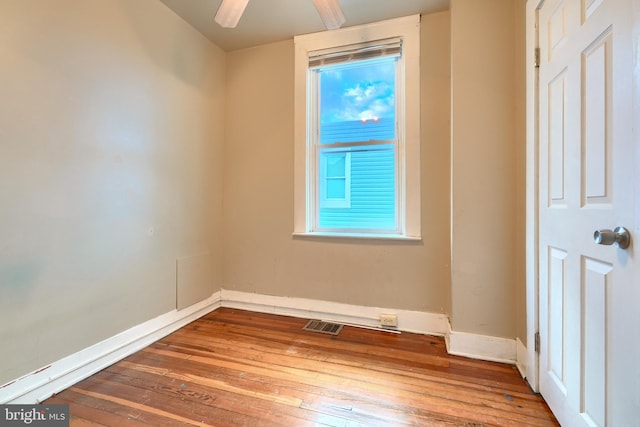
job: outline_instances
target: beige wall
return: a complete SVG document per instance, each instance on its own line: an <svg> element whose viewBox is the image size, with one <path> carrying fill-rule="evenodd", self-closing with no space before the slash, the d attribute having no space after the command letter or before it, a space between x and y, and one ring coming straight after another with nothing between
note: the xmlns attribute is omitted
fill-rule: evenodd
<svg viewBox="0 0 640 427"><path fill-rule="evenodd" d="M449 13L445 12L423 17L422 28L422 100L423 104L422 183L423 216L422 225L424 240L420 243L388 242L345 239L293 238L293 96L294 46L291 40L233 52L227 55L227 113L225 145L224 201L224 261L223 286L228 289L271 295L299 297L361 305L448 313L450 308L449 187Z"/></svg>
<svg viewBox="0 0 640 427"><path fill-rule="evenodd" d="M516 96L522 93L517 89L524 81L515 73L523 71L516 67L518 46L515 16L515 0L451 0L452 97L452 328L457 331L510 338L516 337L516 301L522 302L523 271L524 255L522 244L523 215L520 205L524 200L518 193L524 192L522 151L524 144L523 123L517 121ZM517 22L524 27L524 19Z"/></svg>
<svg viewBox="0 0 640 427"><path fill-rule="evenodd" d="M0 239L0 384L97 342L176 307L176 259L207 253L211 260L206 289L196 289L194 295L209 295L221 286L220 239L225 55L156 0L58 0L54 1L0 1Z"/></svg>

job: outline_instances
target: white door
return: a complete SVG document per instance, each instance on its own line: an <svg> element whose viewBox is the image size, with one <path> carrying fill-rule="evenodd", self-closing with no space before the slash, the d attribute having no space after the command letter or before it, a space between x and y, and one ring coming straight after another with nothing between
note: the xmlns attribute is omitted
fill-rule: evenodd
<svg viewBox="0 0 640 427"><path fill-rule="evenodd" d="M538 94L539 104L539 325L540 329L539 390L563 426L640 426L640 271L637 253L640 247L639 218L640 186L638 138L633 122L640 125L638 114L640 77L638 56L637 14L640 2L635 0L533 0L539 3L537 26L540 51ZM626 226L632 237L629 249L594 243L594 231ZM610 235L604 232L605 242Z"/></svg>

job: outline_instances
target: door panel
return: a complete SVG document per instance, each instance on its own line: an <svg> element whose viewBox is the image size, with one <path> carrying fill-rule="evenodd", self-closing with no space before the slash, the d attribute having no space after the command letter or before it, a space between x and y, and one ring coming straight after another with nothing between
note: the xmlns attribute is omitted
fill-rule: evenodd
<svg viewBox="0 0 640 427"><path fill-rule="evenodd" d="M585 127L583 135L583 144L584 162L581 170L584 198L583 205L589 207L610 203L610 187L612 180L611 153L611 137L610 132L612 128L611 93L611 49L612 37L609 29L606 34L601 37L583 53L584 95L582 109L584 115L583 122Z"/></svg>
<svg viewBox="0 0 640 427"><path fill-rule="evenodd" d="M563 355L566 353L564 304L565 296L565 260L567 256L567 252L557 248L549 248L548 314L548 324L555 326L548 329L548 348L549 348L547 365L549 375L561 392L566 395L566 384L564 359Z"/></svg>
<svg viewBox="0 0 640 427"><path fill-rule="evenodd" d="M541 344L539 383L541 392L562 424L572 426L640 425L639 418L628 415L640 408L638 387L631 388L627 375L639 378L637 365L628 354L639 354L636 336L640 320L636 306L639 293L630 283L640 286L633 245L629 250L594 244L593 234L596 229L612 229L620 224L636 231L639 222L634 212L636 206L638 171L634 164L637 151L633 129L633 95L639 84L631 78L634 61L632 3L626 0L547 0L540 3L538 14L538 42L541 49L539 75L539 201L539 321Z"/></svg>
<svg viewBox="0 0 640 427"><path fill-rule="evenodd" d="M585 414L585 418L595 425L602 426L606 425L606 359L608 351L608 343L606 338L608 291L608 284L611 280L610 274L613 269L613 265L584 257L582 275L584 279L582 292L583 300L581 327L583 332L582 343L583 376L584 382L581 399L582 404L581 412Z"/></svg>
<svg viewBox="0 0 640 427"><path fill-rule="evenodd" d="M548 85L549 101L549 131L548 135L549 157L549 206L560 207L565 205L565 110L566 88L566 70L562 70L560 74L553 78Z"/></svg>

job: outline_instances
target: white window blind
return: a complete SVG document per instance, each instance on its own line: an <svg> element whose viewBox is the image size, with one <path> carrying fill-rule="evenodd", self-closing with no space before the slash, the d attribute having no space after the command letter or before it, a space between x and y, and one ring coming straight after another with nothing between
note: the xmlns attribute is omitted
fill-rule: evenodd
<svg viewBox="0 0 640 427"><path fill-rule="evenodd" d="M402 40L398 38L393 38L371 42L350 46L344 46L337 48L327 49L311 52L309 54L309 69L313 69L329 65L338 65L338 64L369 59L375 59L387 57L397 57L401 55L402 51Z"/></svg>

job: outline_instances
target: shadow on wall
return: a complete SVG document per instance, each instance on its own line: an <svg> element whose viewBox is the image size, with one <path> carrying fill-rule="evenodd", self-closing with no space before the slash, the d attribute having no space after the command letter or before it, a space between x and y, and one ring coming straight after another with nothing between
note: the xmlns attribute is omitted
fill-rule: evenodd
<svg viewBox="0 0 640 427"><path fill-rule="evenodd" d="M119 4L124 16L131 22L130 30L135 32L142 48L146 53L149 59L161 69L166 70L169 74L179 78L185 83L198 88L203 88L208 80L211 69L202 55L196 54L202 50L202 45L209 45L212 50L218 48L201 35L201 45L193 45L193 30L187 23L183 23L184 30L175 31L162 33L162 40L158 42L158 25L162 26L162 21L170 19L172 24L163 27L175 30L175 15L163 5L157 9L157 16L149 17L149 8L139 2L127 0L119 0Z"/></svg>

